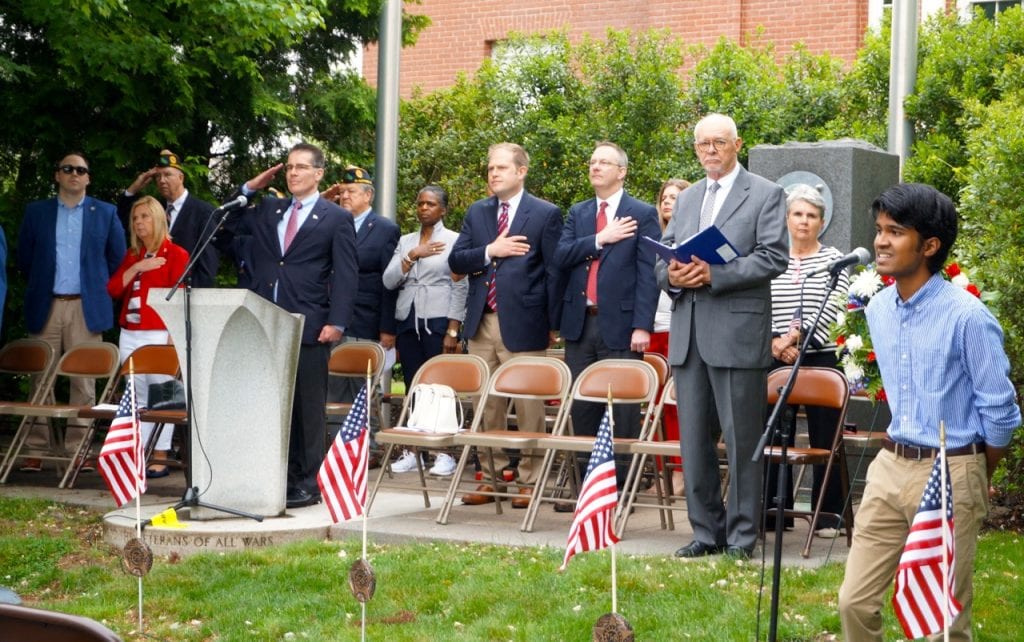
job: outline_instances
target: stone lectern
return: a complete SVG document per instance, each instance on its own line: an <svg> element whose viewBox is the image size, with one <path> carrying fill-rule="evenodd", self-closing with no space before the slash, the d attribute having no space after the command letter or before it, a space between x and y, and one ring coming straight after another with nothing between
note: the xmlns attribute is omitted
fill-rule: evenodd
<svg viewBox="0 0 1024 642"><path fill-rule="evenodd" d="M298 356L304 317L287 312L250 291L241 289L196 289L191 291L191 383L193 424L190 428L191 485L199 490L201 501L264 516L276 516L284 513L290 421ZM151 289L147 301L166 324L176 348L185 383L189 385L186 356L185 291L177 291L169 302L165 300L168 289ZM215 519L232 515L196 506L190 510L190 519Z"/></svg>

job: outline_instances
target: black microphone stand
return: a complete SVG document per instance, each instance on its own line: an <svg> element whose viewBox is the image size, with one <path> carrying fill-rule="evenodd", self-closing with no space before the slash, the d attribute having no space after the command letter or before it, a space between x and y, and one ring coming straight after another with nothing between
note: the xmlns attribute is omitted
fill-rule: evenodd
<svg viewBox="0 0 1024 642"><path fill-rule="evenodd" d="M185 353L185 371L188 384L185 391L186 407L186 489L183 496L173 507L176 512L184 508L201 507L263 522L263 516L246 512L236 509L214 505L201 501L199 489L192 485L193 453L191 442L191 435L194 425L192 393L192 345L191 322L191 276L198 261L224 223L229 208L221 207L211 213L211 217L218 217L213 228L191 256L182 275L167 294L165 300L170 301L180 286L184 284ZM152 520L147 520L142 527L150 525Z"/></svg>
<svg viewBox="0 0 1024 642"><path fill-rule="evenodd" d="M775 533L773 556L772 589L770 609L769 642L775 642L777 638L779 599L781 580L781 567L785 514L785 498L788 485L788 472L787 459L789 435L787 422L780 422L780 417L786 407L814 330L821 318L822 313L838 283L841 270L837 270L830 275L825 294L810 325L810 331L806 332L787 381L780 391L777 401L766 423L765 429L752 457L754 463L761 461L767 443L774 443L773 436L778 434L780 446L776 488Z"/></svg>

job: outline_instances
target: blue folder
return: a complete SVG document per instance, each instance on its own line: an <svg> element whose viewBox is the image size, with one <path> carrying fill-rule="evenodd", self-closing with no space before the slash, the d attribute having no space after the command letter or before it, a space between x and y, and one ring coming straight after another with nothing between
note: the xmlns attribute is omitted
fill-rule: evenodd
<svg viewBox="0 0 1024 642"><path fill-rule="evenodd" d="M684 240L674 247L670 247L645 235L641 240L645 244L667 263L674 259L683 263L690 263L690 256L696 256L710 264L725 264L742 255L736 249L716 226L712 225Z"/></svg>

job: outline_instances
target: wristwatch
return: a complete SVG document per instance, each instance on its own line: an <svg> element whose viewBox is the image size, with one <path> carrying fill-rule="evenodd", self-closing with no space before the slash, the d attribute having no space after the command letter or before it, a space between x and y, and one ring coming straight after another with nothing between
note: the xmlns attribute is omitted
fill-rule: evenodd
<svg viewBox="0 0 1024 642"><path fill-rule="evenodd" d="M447 335L453 339L457 339L459 335L459 332L455 329L451 329L451 328L447 330Z"/></svg>

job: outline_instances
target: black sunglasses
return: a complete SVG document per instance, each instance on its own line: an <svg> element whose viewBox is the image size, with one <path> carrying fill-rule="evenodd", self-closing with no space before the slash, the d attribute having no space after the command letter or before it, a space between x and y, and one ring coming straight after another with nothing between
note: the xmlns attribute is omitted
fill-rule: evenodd
<svg viewBox="0 0 1024 642"><path fill-rule="evenodd" d="M77 173L80 176L89 174L89 168L82 166L62 165L57 168L63 173L69 175L73 173Z"/></svg>

